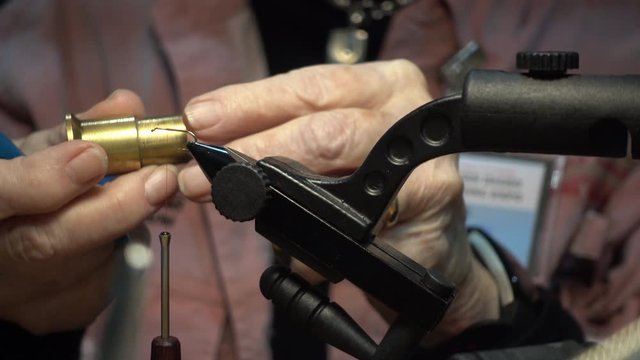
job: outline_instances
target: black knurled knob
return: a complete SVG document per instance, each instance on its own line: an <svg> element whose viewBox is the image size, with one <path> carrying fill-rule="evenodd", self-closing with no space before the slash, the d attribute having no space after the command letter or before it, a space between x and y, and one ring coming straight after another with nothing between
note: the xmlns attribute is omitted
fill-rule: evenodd
<svg viewBox="0 0 640 360"><path fill-rule="evenodd" d="M264 206L270 197L269 179L262 169L254 165L241 163L234 163L226 166L221 169L212 180L212 200L217 210L226 218L235 221L248 221L254 219Z"/></svg>
<svg viewBox="0 0 640 360"><path fill-rule="evenodd" d="M579 54L576 52L554 51L540 51L538 52L518 52L516 58L516 66L518 69L527 70L531 73L552 74L564 74L569 69L577 69L579 66Z"/></svg>

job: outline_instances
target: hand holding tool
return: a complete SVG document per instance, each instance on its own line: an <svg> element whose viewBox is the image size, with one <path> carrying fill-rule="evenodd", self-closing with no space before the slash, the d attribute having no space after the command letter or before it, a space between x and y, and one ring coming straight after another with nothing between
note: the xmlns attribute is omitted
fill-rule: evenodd
<svg viewBox="0 0 640 360"><path fill-rule="evenodd" d="M266 296L288 309L292 320L303 324L352 355L368 359L403 359L438 322L454 298L454 285L434 271L428 270L376 238L387 210L398 191L412 170L423 162L447 154L469 151L517 152L620 157L627 155L627 137L632 137L631 156L640 156L640 76L580 76L566 74L567 69L577 67L577 53L524 53L518 55L518 67L525 69L526 74L483 70L472 71L467 78L462 93L435 100L418 108L400 120L379 139L359 169L347 177L335 178L318 175L289 159L274 157L256 160L228 148L192 142L186 145L211 183L213 203L223 216L236 221L255 220L256 231L333 282L346 278L397 312L398 316L379 345L373 351L359 331L344 334L338 342L326 336L331 322L315 321L314 314L322 309L322 305L310 306L303 301L295 305L296 290L306 294L305 285L291 280L286 273L268 269L260 283ZM343 344L363 344L351 348Z"/></svg>

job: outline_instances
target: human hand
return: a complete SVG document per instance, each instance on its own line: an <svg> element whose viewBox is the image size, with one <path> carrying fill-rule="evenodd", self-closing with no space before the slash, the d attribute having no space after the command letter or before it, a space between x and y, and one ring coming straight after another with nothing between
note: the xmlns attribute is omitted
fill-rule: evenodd
<svg viewBox="0 0 640 360"><path fill-rule="evenodd" d="M589 337L604 338L640 316L640 279L636 276L640 268L640 264L637 260L640 255L640 212L636 206L640 196L637 190L640 185L640 168L636 167L614 191L601 212L589 211L585 214L573 240L570 250L572 254L592 260L595 268L594 283L589 285L574 281L565 281L560 288L560 297L564 306L575 316ZM615 252L620 254L620 261L613 261Z"/></svg>
<svg viewBox="0 0 640 360"><path fill-rule="evenodd" d="M390 126L408 112L430 100L424 78L419 69L407 61L399 60L350 66L328 65L306 68L252 83L228 86L192 99L185 109L188 127L204 142L222 144L258 159L268 156L285 156L301 163L317 173L339 175L350 173L360 165L374 144ZM378 236L426 267L440 269L459 286L459 294L438 329L443 338L458 333L469 325L483 319L496 318L498 314L497 295L494 282L472 257L466 238L462 197L462 182L457 170L457 157L446 156L430 161L415 169L398 195L400 207L399 224L383 230ZM189 198L201 201L210 201L210 185L198 167L192 164L179 173L180 190Z"/></svg>
<svg viewBox="0 0 640 360"><path fill-rule="evenodd" d="M0 160L0 312L0 319L14 322L36 335L79 328L91 322L107 304L111 273L114 257L114 240L128 233L162 205L178 188L173 168L152 166L124 175L101 187L95 186L107 171L107 154L97 145L85 141L59 142L65 140L59 128L37 133L18 142L27 155L10 160ZM131 92L120 90L77 117L84 118L108 117L129 114L142 115L144 110L140 99Z"/></svg>

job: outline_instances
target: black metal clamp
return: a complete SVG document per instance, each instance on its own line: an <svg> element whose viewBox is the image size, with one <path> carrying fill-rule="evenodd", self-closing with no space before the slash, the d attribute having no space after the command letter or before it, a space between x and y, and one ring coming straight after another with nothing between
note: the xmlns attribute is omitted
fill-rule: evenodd
<svg viewBox="0 0 640 360"><path fill-rule="evenodd" d="M268 269L260 283L265 296L282 302L292 313L292 318L352 355L364 359L405 359L427 333L439 322L454 297L454 285L437 273L426 269L376 238L384 212L412 170L423 162L447 154L471 151L515 152L620 157L627 156L627 138L631 138L631 156L640 158L640 76L582 76L566 74L566 69L577 66L577 54L537 53L526 55L521 65L528 68L528 74L485 70L472 71L467 77L462 93L427 103L402 118L378 140L360 168L350 176L339 178L320 176L287 158L273 157L256 160L227 148L194 142L188 144L188 148L212 184L213 202L223 215L235 221L255 220L256 231L333 282L347 279L397 312L399 316L378 346L329 303L308 291L305 284L282 269ZM338 319L350 330L341 332L327 326ZM337 339L328 339L326 333L339 334Z"/></svg>

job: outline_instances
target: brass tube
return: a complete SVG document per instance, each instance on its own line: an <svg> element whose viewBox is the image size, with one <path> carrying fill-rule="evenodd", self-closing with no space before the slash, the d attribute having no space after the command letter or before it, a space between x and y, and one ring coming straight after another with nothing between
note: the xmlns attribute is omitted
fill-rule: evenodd
<svg viewBox="0 0 640 360"><path fill-rule="evenodd" d="M99 144L107 153L109 161L108 174L120 174L136 170L146 165L186 162L191 158L186 147L187 133L178 131L163 131L162 128L186 131L182 115L163 117L138 119L132 116L116 118L91 120L80 120L72 114L67 114L65 120L68 140L81 139Z"/></svg>

